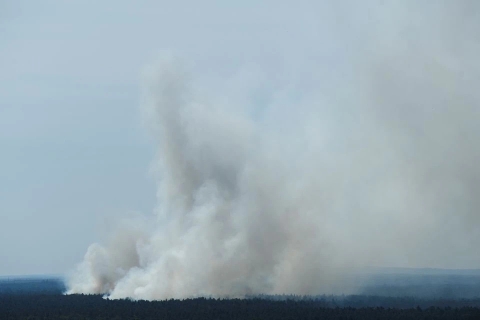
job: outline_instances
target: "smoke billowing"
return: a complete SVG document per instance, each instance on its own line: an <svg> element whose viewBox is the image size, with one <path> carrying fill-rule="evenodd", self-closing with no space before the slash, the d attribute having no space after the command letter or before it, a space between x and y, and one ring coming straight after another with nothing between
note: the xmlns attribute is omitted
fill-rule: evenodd
<svg viewBox="0 0 480 320"><path fill-rule="evenodd" d="M93 244L70 279L69 293L104 293L112 298L157 299L199 296L240 296L258 293L288 293L307 294L349 292L349 284L344 275L366 266L480 268L480 257L478 253L480 212L480 33L479 4L475 1L366 1L340 5L332 0L328 15L337 18L324 22L330 39L318 39L324 48L336 47L334 62L323 57L305 63L305 70L291 70L282 83L269 87L268 99L258 102L238 98L221 87L204 89L196 75L185 68L180 61L167 55L147 71L143 111L158 146L158 155L154 164L158 185L158 206L153 217L141 217L122 221L109 242L103 245Z"/></svg>

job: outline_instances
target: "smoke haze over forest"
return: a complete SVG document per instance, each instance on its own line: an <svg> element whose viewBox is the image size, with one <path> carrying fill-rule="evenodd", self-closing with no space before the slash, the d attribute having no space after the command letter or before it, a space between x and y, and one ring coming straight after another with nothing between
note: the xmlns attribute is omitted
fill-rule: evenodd
<svg viewBox="0 0 480 320"><path fill-rule="evenodd" d="M357 294L356 275L371 267L480 269L479 241L480 133L480 4L475 0L403 1L273 1L232 3L212 1L177 3L150 1L134 4L129 2L45 1L40 4L21 0L0 5L2 33L0 58L0 129L0 274L68 274L68 293L101 293L111 298L157 299L205 296L236 297L259 294Z"/></svg>

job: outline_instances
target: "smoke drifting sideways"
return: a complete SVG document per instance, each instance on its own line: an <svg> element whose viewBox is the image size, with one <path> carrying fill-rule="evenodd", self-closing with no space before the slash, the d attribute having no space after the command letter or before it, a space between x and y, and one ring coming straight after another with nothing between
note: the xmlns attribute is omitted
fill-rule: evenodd
<svg viewBox="0 0 480 320"><path fill-rule="evenodd" d="M70 276L67 293L105 294L108 298L159 299L205 296L222 297L240 297L250 294L300 294L349 293L355 288L349 275L366 266L478 268L480 263L477 247L480 240L480 59L480 9L477 1L394 1L386 3L378 1L351 2L348 9L331 6L332 14L343 18L331 24L336 39L323 45L346 49L336 57L338 69L330 71L328 61L317 60L305 69L310 73L308 86L300 81L276 88L260 111L249 112L259 106L246 106L236 102L220 89L206 94L195 86L195 76L187 71L179 60L167 54L148 72L143 109L158 147L158 155L154 163L158 184L158 205L153 216L124 220L105 245L90 245L83 261Z"/></svg>

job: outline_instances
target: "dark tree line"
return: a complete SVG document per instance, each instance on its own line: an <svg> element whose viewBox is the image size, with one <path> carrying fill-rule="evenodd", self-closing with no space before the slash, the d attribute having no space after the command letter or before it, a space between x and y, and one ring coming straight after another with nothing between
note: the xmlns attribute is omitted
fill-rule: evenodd
<svg viewBox="0 0 480 320"><path fill-rule="evenodd" d="M287 320L340 319L414 319L480 319L480 301L475 300L443 301L439 300L431 301L417 301L407 298L390 298L357 296L343 297L324 296L315 298L290 296L278 297L274 300L270 297L245 299L212 299L202 298L181 300L153 301L108 300L96 295L74 295L68 296L47 294L39 295L22 295L2 294L0 298L0 319L10 320L17 319L73 319L137 319L214 320L229 319L236 320L283 319Z"/></svg>

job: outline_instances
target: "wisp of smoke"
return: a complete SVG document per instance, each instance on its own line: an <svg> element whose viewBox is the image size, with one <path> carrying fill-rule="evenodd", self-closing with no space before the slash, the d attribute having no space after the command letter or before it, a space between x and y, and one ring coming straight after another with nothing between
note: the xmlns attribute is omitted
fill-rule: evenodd
<svg viewBox="0 0 480 320"><path fill-rule="evenodd" d="M347 12L332 7L332 13L340 13L353 32L337 27L335 36L336 46L351 50L338 58L339 72L327 73L328 62L324 62L322 71L311 65L310 87L302 91L295 84L272 94L272 98L254 115L247 108L215 97L198 89L194 78L176 58L166 55L149 72L143 110L159 149L154 168L158 178L158 206L153 217L142 217L124 222L106 245L93 244L69 280L69 293L87 293L106 294L109 298L158 299L204 296L239 297L251 294L291 293L296 294L347 293L351 288L345 276L364 266L453 267L480 267L480 257L475 246L479 243L480 173L480 26L478 1L379 1L351 2Z"/></svg>

